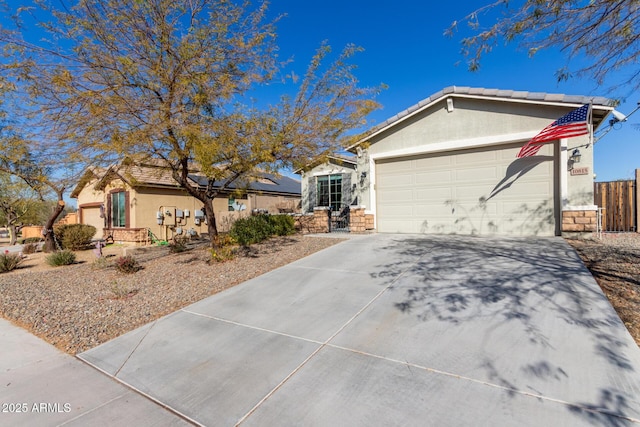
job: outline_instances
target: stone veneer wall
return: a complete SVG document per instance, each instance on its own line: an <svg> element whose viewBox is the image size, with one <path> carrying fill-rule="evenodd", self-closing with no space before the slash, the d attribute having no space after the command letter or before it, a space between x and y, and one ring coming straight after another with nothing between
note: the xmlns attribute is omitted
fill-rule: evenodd
<svg viewBox="0 0 640 427"><path fill-rule="evenodd" d="M107 237L112 236L115 242L148 243L148 232L146 228L105 228L103 231L103 236Z"/></svg>
<svg viewBox="0 0 640 427"><path fill-rule="evenodd" d="M355 208L350 210L350 232L355 233L363 233L368 230L372 230L374 227L374 218L373 214L365 214L365 208Z"/></svg>
<svg viewBox="0 0 640 427"><path fill-rule="evenodd" d="M567 210L562 212L562 232L575 233L595 232L597 225L597 210Z"/></svg>
<svg viewBox="0 0 640 427"><path fill-rule="evenodd" d="M294 215L295 220L296 230L305 233L329 233L328 218L328 212L327 208L317 207L312 214ZM350 209L350 224L349 228L351 233L363 233L374 228L374 214L365 214L365 209L360 207Z"/></svg>
<svg viewBox="0 0 640 427"><path fill-rule="evenodd" d="M303 233L328 233L329 229L328 224L328 208L314 208L314 212L311 214L302 214L294 215L295 221L295 229Z"/></svg>

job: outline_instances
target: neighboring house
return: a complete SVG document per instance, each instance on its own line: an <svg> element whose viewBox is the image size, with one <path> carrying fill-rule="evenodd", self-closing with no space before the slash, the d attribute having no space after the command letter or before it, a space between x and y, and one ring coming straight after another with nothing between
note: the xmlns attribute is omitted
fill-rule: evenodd
<svg viewBox="0 0 640 427"><path fill-rule="evenodd" d="M200 234L208 232L201 202L188 194L172 177L168 169L153 164L133 165L120 164L104 169L92 169L87 171L71 194L78 202L78 223L94 225L98 230L96 238L112 237L115 241L142 242L148 240L149 230L159 239L172 239L175 235ZM246 184L236 183L220 197L213 199L218 231L227 231L234 220L255 211L275 213L297 211L300 204L300 182L290 178L263 173L256 181ZM206 178L194 174L189 176L194 186L206 186Z"/></svg>
<svg viewBox="0 0 640 427"><path fill-rule="evenodd" d="M348 192L358 195L357 204L373 217L377 232L422 233L451 233L485 235L558 235L571 232L589 232L595 229L597 207L593 204L593 143L588 135L546 143L537 155L520 159L515 158L521 147L550 123L584 104L592 103L592 121L594 131L613 109L610 100L603 98L462 87L448 87L369 130L365 137L347 149L356 154L355 160L349 162L351 186ZM307 211L325 203L321 197L323 177L346 173L346 163L338 164L331 157L326 163L302 170L302 197Z"/></svg>

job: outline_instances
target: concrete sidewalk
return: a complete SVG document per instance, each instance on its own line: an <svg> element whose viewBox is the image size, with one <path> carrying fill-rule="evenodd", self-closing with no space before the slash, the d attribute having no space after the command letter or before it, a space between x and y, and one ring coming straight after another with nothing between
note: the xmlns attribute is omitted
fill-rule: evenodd
<svg viewBox="0 0 640 427"><path fill-rule="evenodd" d="M197 423L209 426L242 424L259 426L412 425L570 426L589 425L640 425L640 351L574 251L560 238L499 239L450 236L415 236L374 235L351 239L202 301L80 355L82 359ZM20 399L32 397L23 392Z"/></svg>
<svg viewBox="0 0 640 427"><path fill-rule="evenodd" d="M5 320L0 318L0 425L5 426L98 426L122 426L126 425L145 426L177 426L190 424L147 398L101 373L77 359L66 354Z"/></svg>

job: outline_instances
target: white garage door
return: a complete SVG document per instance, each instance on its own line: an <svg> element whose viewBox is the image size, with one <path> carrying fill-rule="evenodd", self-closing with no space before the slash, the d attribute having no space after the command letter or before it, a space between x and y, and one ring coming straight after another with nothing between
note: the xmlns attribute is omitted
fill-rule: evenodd
<svg viewBox="0 0 640 427"><path fill-rule="evenodd" d="M379 160L376 165L377 225L379 232L419 233L449 233L491 235L557 235L559 230L557 191L555 144L548 144L535 156L516 160L516 155L522 144L512 144L488 148L458 151L454 153L425 155L396 159Z"/></svg>
<svg viewBox="0 0 640 427"><path fill-rule="evenodd" d="M93 237L96 239L101 239L103 236L104 219L100 217L100 207L82 207L82 223L85 224L92 225L97 228L96 235Z"/></svg>

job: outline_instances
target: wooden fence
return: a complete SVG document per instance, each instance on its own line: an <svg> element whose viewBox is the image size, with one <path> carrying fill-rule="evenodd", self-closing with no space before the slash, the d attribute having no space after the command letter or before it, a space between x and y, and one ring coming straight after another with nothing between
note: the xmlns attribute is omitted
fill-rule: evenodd
<svg viewBox="0 0 640 427"><path fill-rule="evenodd" d="M628 180L624 181L600 182L594 183L594 192L595 204L602 209L601 226L602 231L615 232L633 232L638 231L637 180Z"/></svg>

